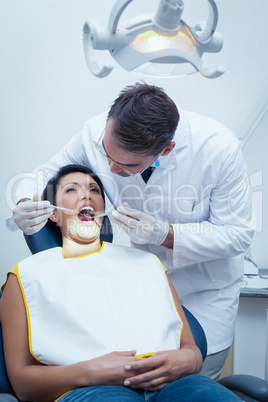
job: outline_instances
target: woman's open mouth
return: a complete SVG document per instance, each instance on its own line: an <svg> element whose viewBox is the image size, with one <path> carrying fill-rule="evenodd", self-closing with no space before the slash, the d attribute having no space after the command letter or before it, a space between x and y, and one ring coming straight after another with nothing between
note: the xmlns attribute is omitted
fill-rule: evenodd
<svg viewBox="0 0 268 402"><path fill-rule="evenodd" d="M78 216L79 220L83 221L84 222L90 222L94 221L94 216L95 216L93 208L92 208L88 206L84 207L79 211Z"/></svg>

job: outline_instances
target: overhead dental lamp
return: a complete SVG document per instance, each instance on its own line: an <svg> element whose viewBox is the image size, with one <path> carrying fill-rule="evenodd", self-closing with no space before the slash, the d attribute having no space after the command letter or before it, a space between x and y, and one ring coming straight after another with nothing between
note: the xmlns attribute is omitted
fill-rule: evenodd
<svg viewBox="0 0 268 402"><path fill-rule="evenodd" d="M133 0L117 0L111 11L107 28L102 28L92 18L84 24L83 31L84 54L90 72L97 77L106 77L113 70L113 64L109 62L99 65L95 57L95 50L108 50L117 63L126 70L135 72L145 75L163 77L177 76L197 72L208 78L217 78L225 72L224 67L219 67L215 70L211 71L203 65L202 60L203 52L216 53L222 49L223 41L222 34L215 31L218 19L218 11L214 0L208 0L209 13L207 22L202 21L196 24L194 29L181 19L184 7L183 0L161 0L155 15L145 15L133 18L123 26L118 28L118 23L122 13Z"/></svg>

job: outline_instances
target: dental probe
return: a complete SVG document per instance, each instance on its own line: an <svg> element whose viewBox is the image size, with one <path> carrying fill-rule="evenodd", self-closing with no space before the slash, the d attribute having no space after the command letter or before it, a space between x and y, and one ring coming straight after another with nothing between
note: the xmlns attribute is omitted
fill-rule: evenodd
<svg viewBox="0 0 268 402"><path fill-rule="evenodd" d="M50 207L57 209L58 209L71 212L78 213L80 212L74 210L65 208L63 207L55 206L51 204Z"/></svg>
<svg viewBox="0 0 268 402"><path fill-rule="evenodd" d="M94 216L94 218L99 217L107 216L111 214L113 212L107 213L105 212Z"/></svg>

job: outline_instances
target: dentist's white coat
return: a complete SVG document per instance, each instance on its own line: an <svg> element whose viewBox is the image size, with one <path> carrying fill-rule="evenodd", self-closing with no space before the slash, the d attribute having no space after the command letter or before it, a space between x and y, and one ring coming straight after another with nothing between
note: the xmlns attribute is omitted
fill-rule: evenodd
<svg viewBox="0 0 268 402"><path fill-rule="evenodd" d="M197 317L204 329L208 340L208 354L215 353L231 346L239 296L239 291L243 276L243 253L250 244L254 230L254 221L251 211L250 194L245 163L238 140L228 129L212 119L192 113L180 111L181 117L174 139L176 146L163 165L155 169L147 184L141 177L136 178L130 177L124 178L110 172L106 158L95 149L95 145L106 124L107 112L87 121L82 131L75 136L58 154L37 169L39 192L41 193L47 181L61 166L72 163L88 165L98 174L103 183L107 195L115 208L127 201L132 207L153 214L156 219L169 221L174 227L174 249L150 245L141 246L133 244L133 246L156 254L167 268L182 303ZM16 200L27 197L31 198L36 191L36 180L26 179L19 184L16 195Z"/></svg>

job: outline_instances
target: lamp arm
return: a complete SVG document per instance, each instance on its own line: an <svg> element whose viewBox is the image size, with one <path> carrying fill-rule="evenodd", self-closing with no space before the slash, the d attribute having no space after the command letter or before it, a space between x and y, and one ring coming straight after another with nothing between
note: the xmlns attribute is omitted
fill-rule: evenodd
<svg viewBox="0 0 268 402"><path fill-rule="evenodd" d="M128 5L128 4L132 2L134 0L117 0L111 11L108 23L108 30L112 33L110 34L115 34L117 29L118 22L123 12Z"/></svg>
<svg viewBox="0 0 268 402"><path fill-rule="evenodd" d="M101 78L106 77L112 71L113 67L112 63L107 62L102 66L99 65L94 56L92 43L95 42L98 42L97 37L97 32L95 28L92 20L88 21L90 22L85 22L83 29L83 42L84 54L87 66L91 73L95 76ZM105 39L107 35L103 35L104 39L102 44L100 43L99 48L107 49L107 44ZM95 48L98 48L97 44L95 43ZM95 31L96 38L93 36Z"/></svg>
<svg viewBox="0 0 268 402"><path fill-rule="evenodd" d="M205 41L211 38L211 37L214 33L215 32L218 21L218 10L216 4L214 0L208 0L209 4L209 13L208 20L204 29L203 37L202 40Z"/></svg>
<svg viewBox="0 0 268 402"><path fill-rule="evenodd" d="M208 0L209 6L209 13L208 20L205 25L204 30L198 32L191 27L184 21L182 21L183 23L189 30L198 44L203 45L204 45L208 44L211 40L214 33L215 32L218 21L218 10L216 4L214 0Z"/></svg>

